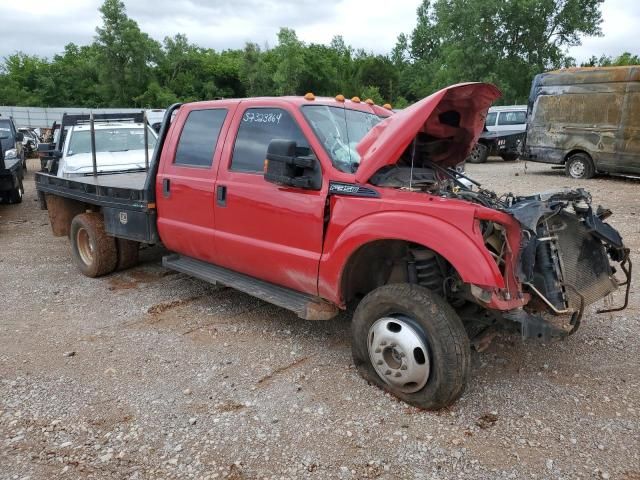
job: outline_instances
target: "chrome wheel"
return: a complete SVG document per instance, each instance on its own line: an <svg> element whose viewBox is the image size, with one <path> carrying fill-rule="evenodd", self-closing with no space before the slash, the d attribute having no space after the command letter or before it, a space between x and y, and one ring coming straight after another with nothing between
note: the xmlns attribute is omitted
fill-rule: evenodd
<svg viewBox="0 0 640 480"><path fill-rule="evenodd" d="M401 316L395 317L383 317L374 322L369 330L367 346L370 360L376 372L386 384L404 393L413 393L423 388L429 379L430 370L429 351L426 341L416 328Z"/></svg>
<svg viewBox="0 0 640 480"><path fill-rule="evenodd" d="M82 261L87 265L91 265L93 263L94 255L94 249L87 231L84 227L77 230L76 241L78 252L80 256Z"/></svg>
<svg viewBox="0 0 640 480"><path fill-rule="evenodd" d="M586 168L585 164L582 161L578 160L574 160L571 164L569 168L570 175L575 178L581 178L584 176Z"/></svg>

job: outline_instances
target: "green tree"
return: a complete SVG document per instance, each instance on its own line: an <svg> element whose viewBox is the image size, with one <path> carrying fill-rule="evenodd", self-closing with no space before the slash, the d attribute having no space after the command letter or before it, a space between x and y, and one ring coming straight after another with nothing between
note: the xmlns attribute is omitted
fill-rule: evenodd
<svg viewBox="0 0 640 480"><path fill-rule="evenodd" d="M586 62L585 62L580 65L584 67L609 66L621 66L640 65L640 56L632 54L629 52L625 52L617 57L613 57L605 55L599 57L593 56Z"/></svg>
<svg viewBox="0 0 640 480"><path fill-rule="evenodd" d="M294 95L298 93L299 85L299 81L304 63L304 43L299 40L294 30L287 28L281 28L278 34L278 44L274 51L275 58L277 62L277 66L273 75L276 93L280 95Z"/></svg>
<svg viewBox="0 0 640 480"><path fill-rule="evenodd" d="M134 98L146 88L152 78L152 66L159 55L160 45L140 30L136 22L127 16L125 7L123 2L119 0L105 0L99 10L102 15L103 25L96 28L96 37L95 42L98 54L99 76L103 90L103 104L110 106L130 106L135 102Z"/></svg>
<svg viewBox="0 0 640 480"><path fill-rule="evenodd" d="M431 92L448 84L464 81L491 81L497 83L503 90L505 102L523 101L527 95L533 75L549 69L562 67L572 61L566 54L567 47L579 45L583 35L601 35L600 26L602 19L600 8L603 0L512 0L507 2L499 0L436 0L432 3L428 0L424 0L417 11L418 22L411 36L411 54L416 62L426 62L431 68L420 67L428 76L428 80L422 87ZM416 92L415 82L409 82L414 92L422 95L427 92Z"/></svg>
<svg viewBox="0 0 640 480"><path fill-rule="evenodd" d="M362 89L360 97L363 100L371 99L375 104L382 105L386 103L380 92L378 87L374 86L367 86Z"/></svg>

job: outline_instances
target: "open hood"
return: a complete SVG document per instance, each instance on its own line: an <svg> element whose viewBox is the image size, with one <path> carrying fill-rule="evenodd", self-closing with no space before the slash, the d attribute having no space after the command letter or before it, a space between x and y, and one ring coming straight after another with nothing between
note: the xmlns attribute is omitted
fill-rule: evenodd
<svg viewBox="0 0 640 480"><path fill-rule="evenodd" d="M486 114L492 103L502 95L495 85L484 83L465 83L451 86L440 90L407 108L396 113L375 126L361 141L357 146L357 150L360 155L360 164L355 175L356 182L365 183L382 167L395 164L418 134L423 133L430 137L448 142L446 150L432 156L430 160L444 167L452 167L460 163L468 156L483 130Z"/></svg>

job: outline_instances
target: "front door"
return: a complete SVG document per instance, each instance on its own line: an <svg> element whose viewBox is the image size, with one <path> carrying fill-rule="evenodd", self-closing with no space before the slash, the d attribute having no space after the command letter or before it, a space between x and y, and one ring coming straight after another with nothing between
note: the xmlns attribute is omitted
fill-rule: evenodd
<svg viewBox="0 0 640 480"><path fill-rule="evenodd" d="M241 103L234 117L230 132L237 132L236 138L227 138L218 174L215 215L217 255L215 264L306 293L317 294L317 277L320 256L322 252L323 224L327 186L326 178L320 191L278 186L264 180L263 171L267 148L272 139L296 140L299 155L315 154L300 126L301 114L285 102L272 101L262 104L252 101L250 105Z"/></svg>
<svg viewBox="0 0 640 480"><path fill-rule="evenodd" d="M158 230L163 243L169 250L205 261L213 262L215 254L214 207L216 171L220 160L224 138L232 119L236 104L221 104L217 101L215 107L207 108L198 103L182 107L174 121L175 125L165 143L156 182L156 200L158 212Z"/></svg>

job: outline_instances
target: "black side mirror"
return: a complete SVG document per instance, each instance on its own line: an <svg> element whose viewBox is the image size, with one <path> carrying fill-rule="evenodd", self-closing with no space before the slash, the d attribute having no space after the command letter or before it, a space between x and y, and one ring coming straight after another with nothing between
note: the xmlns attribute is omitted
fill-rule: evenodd
<svg viewBox="0 0 640 480"><path fill-rule="evenodd" d="M278 139L274 139L269 144L266 157L264 169L264 176L265 180L271 183L299 188L314 190L320 190L322 186L322 175L320 165L317 159L313 156L297 156L295 141Z"/></svg>
<svg viewBox="0 0 640 480"><path fill-rule="evenodd" d="M21 132L17 132L16 135L16 141L18 142L22 142L24 139L24 134Z"/></svg>

